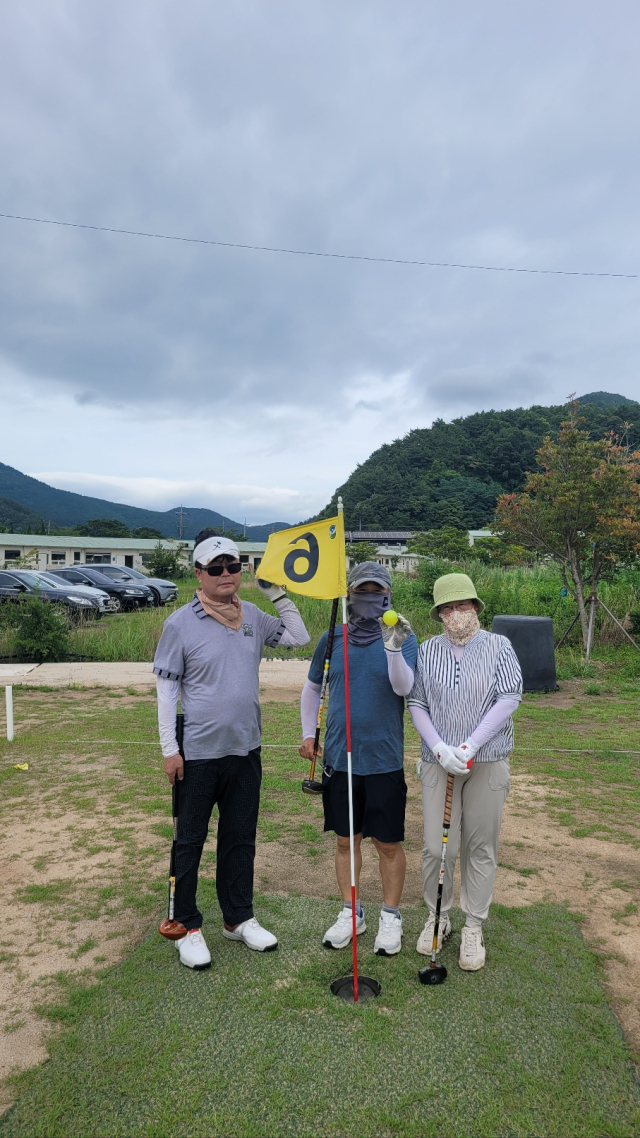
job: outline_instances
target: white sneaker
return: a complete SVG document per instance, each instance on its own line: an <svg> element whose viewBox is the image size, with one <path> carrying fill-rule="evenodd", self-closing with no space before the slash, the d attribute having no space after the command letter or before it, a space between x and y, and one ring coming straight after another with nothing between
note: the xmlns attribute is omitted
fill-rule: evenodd
<svg viewBox="0 0 640 1138"><path fill-rule="evenodd" d="M481 929L471 928L465 925L462 930L459 963L460 969L471 971L479 970L485 965L486 953Z"/></svg>
<svg viewBox="0 0 640 1138"><path fill-rule="evenodd" d="M195 970L203 970L211 966L211 955L200 929L189 930L186 936L174 942L175 946L179 950L180 960L182 964Z"/></svg>
<svg viewBox="0 0 640 1138"><path fill-rule="evenodd" d="M230 940L241 941L253 950L263 952L276 950L278 946L277 938L261 926L255 917L241 923L232 931L223 926L223 936Z"/></svg>
<svg viewBox="0 0 640 1138"><path fill-rule="evenodd" d="M352 912L350 907L343 907L336 921L326 932L323 939L323 946L334 949L343 949L352 941ZM362 910L362 917L356 916L356 935L360 935L366 931L364 912Z"/></svg>
<svg viewBox="0 0 640 1138"><path fill-rule="evenodd" d="M416 944L416 951L423 955L430 956L432 951L435 923L435 914L431 912ZM437 948L436 951L440 951L443 943L451 937L452 927L448 914L441 914L440 918Z"/></svg>
<svg viewBox="0 0 640 1138"><path fill-rule="evenodd" d="M374 954L381 956L391 956L400 952L402 945L402 938L403 932L402 919L397 917L392 913L382 911L380 915L378 932L374 944Z"/></svg>

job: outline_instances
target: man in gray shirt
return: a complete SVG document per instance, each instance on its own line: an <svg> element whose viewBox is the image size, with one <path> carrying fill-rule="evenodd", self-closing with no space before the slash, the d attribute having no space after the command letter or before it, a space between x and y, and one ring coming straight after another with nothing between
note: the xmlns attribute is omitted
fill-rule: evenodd
<svg viewBox="0 0 640 1138"><path fill-rule="evenodd" d="M261 774L260 741L259 666L264 646L304 646L310 639L297 609L280 587L264 585L262 590L273 603L278 615L272 617L237 595L242 576L238 548L230 539L204 533L195 538L194 561L199 587L193 600L166 619L153 664L157 680L160 737L165 771L171 784L179 781L175 919L186 927L187 935L176 942L182 963L197 970L211 966L211 956L201 931L202 917L196 902L198 870L213 805L219 805L216 886L224 923L222 935L261 952L277 948L277 937L261 927L253 913L253 872ZM185 717L184 761L179 753L175 730L178 697Z"/></svg>

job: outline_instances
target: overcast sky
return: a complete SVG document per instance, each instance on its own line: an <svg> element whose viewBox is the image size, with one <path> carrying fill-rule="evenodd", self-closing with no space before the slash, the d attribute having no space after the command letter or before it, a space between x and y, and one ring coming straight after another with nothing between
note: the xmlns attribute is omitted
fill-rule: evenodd
<svg viewBox="0 0 640 1138"><path fill-rule="evenodd" d="M189 0L181 5L163 0L11 0L0 8L0 212L223 241L363 255L534 268L640 273L638 0L600 2L376 0ZM377 446L418 426L483 409L562 402L569 393L602 389L639 398L640 281L533 275L330 260L120 236L0 219L0 460L63 488L155 508L207 505L248 523L301 519L325 504L334 488Z"/></svg>

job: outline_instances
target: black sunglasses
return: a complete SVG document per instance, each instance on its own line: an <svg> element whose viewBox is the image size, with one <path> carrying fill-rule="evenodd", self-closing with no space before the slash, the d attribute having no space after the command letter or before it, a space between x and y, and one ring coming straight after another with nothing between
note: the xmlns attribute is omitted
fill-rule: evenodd
<svg viewBox="0 0 640 1138"><path fill-rule="evenodd" d="M207 566L203 569L208 575L214 577L221 576L225 569L230 573L234 575L240 573L242 567L240 562L232 562L225 565L219 564L215 564Z"/></svg>

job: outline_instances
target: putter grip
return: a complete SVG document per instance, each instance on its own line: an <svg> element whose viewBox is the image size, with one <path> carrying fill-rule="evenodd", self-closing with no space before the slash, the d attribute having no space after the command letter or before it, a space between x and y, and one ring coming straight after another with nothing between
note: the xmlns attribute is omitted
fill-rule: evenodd
<svg viewBox="0 0 640 1138"><path fill-rule="evenodd" d="M454 781L454 776L449 773L447 779L443 825L448 828L451 822L452 807L453 803Z"/></svg>
<svg viewBox="0 0 640 1138"><path fill-rule="evenodd" d="M178 749L181 756L184 760L184 714L180 711L176 716L176 737L178 744Z"/></svg>

